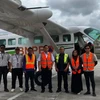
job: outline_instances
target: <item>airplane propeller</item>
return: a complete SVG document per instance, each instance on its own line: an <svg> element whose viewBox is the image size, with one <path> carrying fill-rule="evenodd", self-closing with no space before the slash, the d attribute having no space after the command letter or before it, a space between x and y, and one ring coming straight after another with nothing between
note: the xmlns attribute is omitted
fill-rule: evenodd
<svg viewBox="0 0 100 100"><path fill-rule="evenodd" d="M18 9L21 11L23 11L31 9L37 9L48 8L48 6L46 7L38 7L26 8L22 6L21 5Z"/></svg>

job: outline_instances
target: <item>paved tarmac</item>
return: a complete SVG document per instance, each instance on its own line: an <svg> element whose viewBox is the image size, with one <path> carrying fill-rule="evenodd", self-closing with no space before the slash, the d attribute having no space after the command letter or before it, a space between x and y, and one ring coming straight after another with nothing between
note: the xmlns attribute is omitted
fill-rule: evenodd
<svg viewBox="0 0 100 100"><path fill-rule="evenodd" d="M70 93L72 92L68 93L65 93L63 88L62 87L62 92L58 93L56 93L57 85L57 78L55 74L54 72L52 80L53 86L53 93L49 93L48 91L48 87L46 85L46 91L43 93L41 93L41 87L36 85L35 84L37 91L38 92L34 92L30 91L28 93L20 92L20 91L18 87L18 80L17 82L16 91L12 93L10 92L7 93L3 91L3 83L1 83L0 88L0 100L100 100L100 59L98 64L95 68L95 76L96 88L96 92L97 96L95 97L94 97L91 95L84 95L85 91L86 93L86 88L85 84L84 75L82 75L83 83L83 92L82 90L81 94L77 95ZM8 88L10 91L11 87L11 79L8 75ZM71 79L71 75L68 76L69 80L69 92L70 90L70 85Z"/></svg>

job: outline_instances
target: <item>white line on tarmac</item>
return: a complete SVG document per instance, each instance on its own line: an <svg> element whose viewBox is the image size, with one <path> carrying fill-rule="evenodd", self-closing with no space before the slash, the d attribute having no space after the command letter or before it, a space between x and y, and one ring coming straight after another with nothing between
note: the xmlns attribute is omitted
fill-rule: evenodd
<svg viewBox="0 0 100 100"><path fill-rule="evenodd" d="M6 100L13 100L23 94L25 93L23 92L16 94L15 96L11 97L8 99ZM54 74L52 77L52 78L56 76L58 74ZM37 86L36 84L35 88Z"/></svg>

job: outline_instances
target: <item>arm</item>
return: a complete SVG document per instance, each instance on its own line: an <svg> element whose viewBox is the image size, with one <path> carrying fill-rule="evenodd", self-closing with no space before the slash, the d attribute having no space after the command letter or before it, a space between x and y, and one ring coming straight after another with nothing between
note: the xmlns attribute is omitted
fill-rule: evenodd
<svg viewBox="0 0 100 100"><path fill-rule="evenodd" d="M26 60L24 55L23 60L23 66L22 67L24 72L26 72L25 65L26 67Z"/></svg>
<svg viewBox="0 0 100 100"><path fill-rule="evenodd" d="M39 54L39 56L37 60L38 62L38 68L40 72L41 70L41 54Z"/></svg>
<svg viewBox="0 0 100 100"><path fill-rule="evenodd" d="M36 55L35 58L35 72L37 70L37 66Z"/></svg>
<svg viewBox="0 0 100 100"><path fill-rule="evenodd" d="M95 67L97 65L98 61L97 57L94 53L94 59Z"/></svg>

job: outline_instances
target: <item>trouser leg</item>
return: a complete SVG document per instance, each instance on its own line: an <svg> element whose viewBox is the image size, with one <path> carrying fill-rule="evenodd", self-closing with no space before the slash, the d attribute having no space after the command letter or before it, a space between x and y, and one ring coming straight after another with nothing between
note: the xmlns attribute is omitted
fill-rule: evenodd
<svg viewBox="0 0 100 100"><path fill-rule="evenodd" d="M86 83L87 91L91 92L90 91L90 87L89 76L89 72L84 72L85 79Z"/></svg>
<svg viewBox="0 0 100 100"><path fill-rule="evenodd" d="M23 88L23 72L22 68L19 68L18 70L18 74L19 86L21 88Z"/></svg>
<svg viewBox="0 0 100 100"><path fill-rule="evenodd" d="M52 71L50 70L48 70L48 84L49 88L48 86L49 90L52 90Z"/></svg>
<svg viewBox="0 0 100 100"><path fill-rule="evenodd" d="M30 79L31 85L31 89L34 89L34 71L31 71L30 74Z"/></svg>
<svg viewBox="0 0 100 100"><path fill-rule="evenodd" d="M14 90L16 85L14 84L16 84L16 80L17 76L16 69L12 69L12 87Z"/></svg>
<svg viewBox="0 0 100 100"><path fill-rule="evenodd" d="M29 73L27 71L25 74L25 86L26 90L29 90L29 83L28 85L29 77Z"/></svg>
<svg viewBox="0 0 100 100"><path fill-rule="evenodd" d="M62 73L60 71L57 73L58 85L58 90L61 90L62 78Z"/></svg>
<svg viewBox="0 0 100 100"><path fill-rule="evenodd" d="M63 72L63 76L64 84L64 88L67 92L68 90L68 76L67 72Z"/></svg>
<svg viewBox="0 0 100 100"><path fill-rule="evenodd" d="M92 86L92 91L95 92L95 84L94 75L94 71L93 71L91 72L90 73L90 79Z"/></svg>

